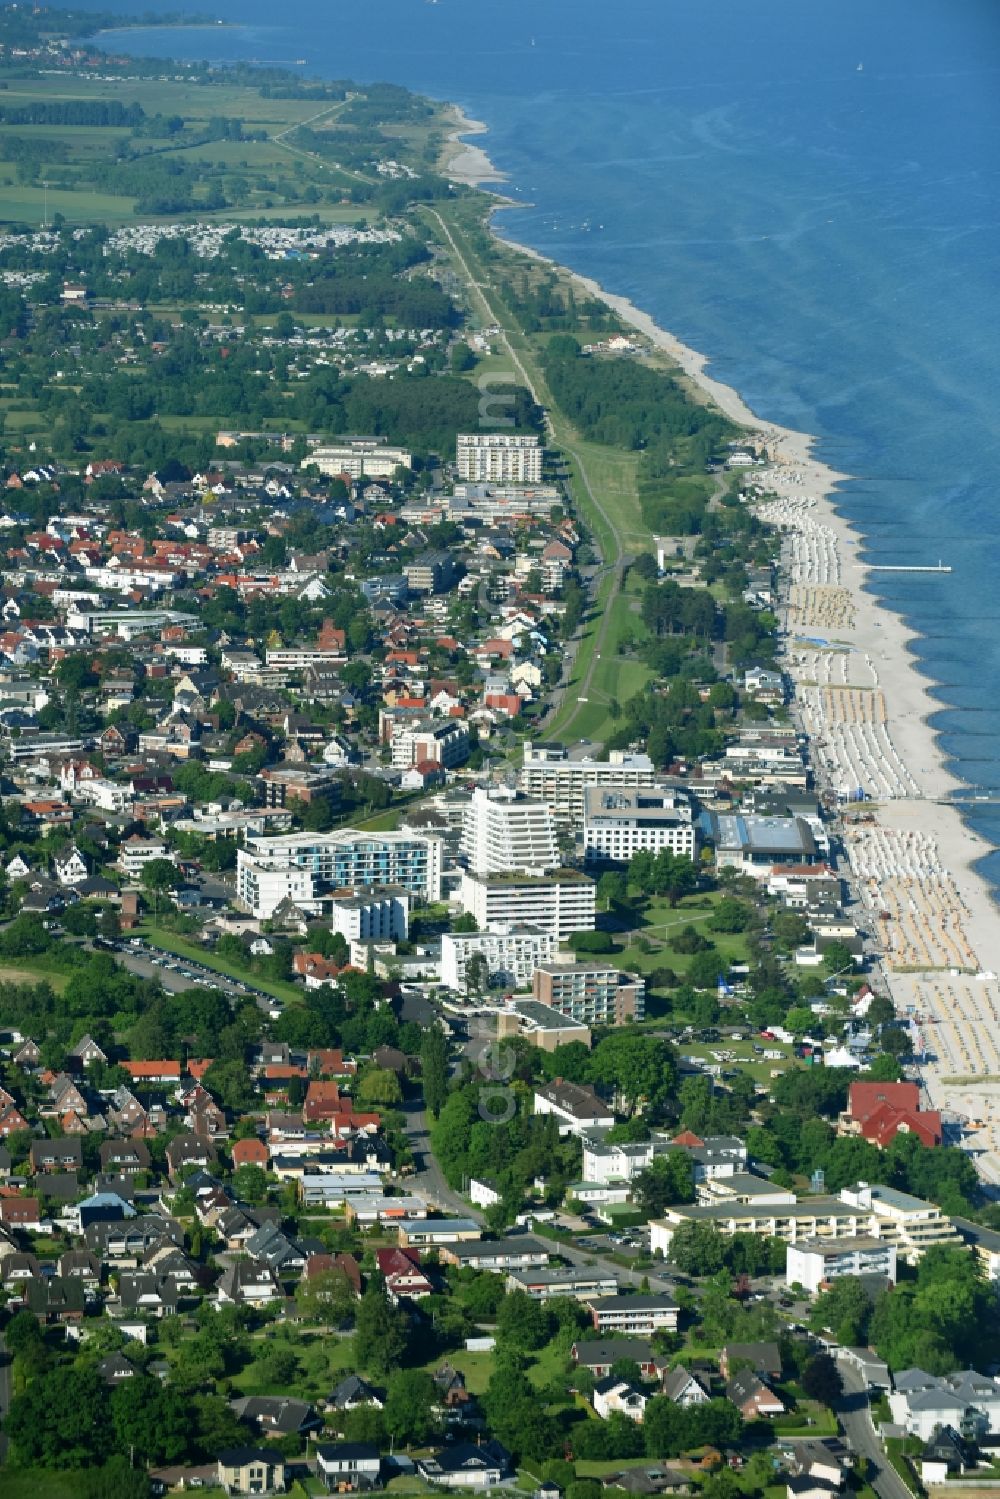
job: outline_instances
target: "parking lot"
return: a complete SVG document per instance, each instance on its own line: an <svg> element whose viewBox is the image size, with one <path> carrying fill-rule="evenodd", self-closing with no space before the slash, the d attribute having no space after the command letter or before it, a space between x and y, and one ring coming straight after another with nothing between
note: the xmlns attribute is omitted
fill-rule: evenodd
<svg viewBox="0 0 1000 1499"><path fill-rule="evenodd" d="M125 938L115 941L95 938L94 947L116 952L124 966L141 977L155 978L169 991L178 992L195 985L220 992L234 1003L244 998L252 998L269 1016L276 1017L284 1008L282 1001L247 983L221 974L196 960L186 957L182 958L141 938Z"/></svg>

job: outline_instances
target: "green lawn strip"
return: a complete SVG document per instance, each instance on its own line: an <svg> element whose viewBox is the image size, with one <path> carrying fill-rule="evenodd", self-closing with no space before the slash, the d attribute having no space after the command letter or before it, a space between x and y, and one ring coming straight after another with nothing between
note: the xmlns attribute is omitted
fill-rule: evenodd
<svg viewBox="0 0 1000 1499"><path fill-rule="evenodd" d="M54 991L62 993L69 981L71 975L66 970L47 963L44 958L25 957L9 965L0 965L0 983L19 984L35 984L42 981L48 982Z"/></svg>
<svg viewBox="0 0 1000 1499"><path fill-rule="evenodd" d="M3 1476L0 1488L4 1499L77 1499L80 1489L81 1474L75 1471L65 1471L43 1468L12 1469L8 1466L3 1469Z"/></svg>
<svg viewBox="0 0 1000 1499"><path fill-rule="evenodd" d="M151 922L146 922L136 929L139 934L155 945L179 957L202 965L221 975L247 984L285 1002L303 1003L303 992L294 985L285 981L264 979L249 969L245 969L218 959L214 954L166 929Z"/></svg>

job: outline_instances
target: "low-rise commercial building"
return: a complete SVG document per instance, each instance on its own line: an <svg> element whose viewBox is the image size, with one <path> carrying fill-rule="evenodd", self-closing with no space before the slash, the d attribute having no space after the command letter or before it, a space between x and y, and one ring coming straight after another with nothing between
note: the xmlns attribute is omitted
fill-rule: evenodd
<svg viewBox="0 0 1000 1499"><path fill-rule="evenodd" d="M592 1316L594 1328L603 1335L649 1338L659 1330L677 1331L679 1308L670 1296L649 1294L617 1295L597 1297L587 1301L586 1305Z"/></svg>
<svg viewBox="0 0 1000 1499"><path fill-rule="evenodd" d="M727 1238L739 1233L758 1234L792 1244L820 1239L829 1242L867 1238L886 1240L896 1245L898 1254L909 1263L917 1263L927 1249L936 1245L958 1247L963 1241L949 1219L937 1206L889 1188L860 1183L834 1197L813 1197L780 1207L762 1205L674 1206L667 1209L663 1219L650 1223L651 1249L669 1256L672 1237L681 1223L708 1222Z"/></svg>
<svg viewBox="0 0 1000 1499"><path fill-rule="evenodd" d="M302 460L301 468L315 466L322 475L335 477L391 479L399 468L408 469L412 468L412 452L401 447L389 445L379 438L346 438L339 442L317 446Z"/></svg>

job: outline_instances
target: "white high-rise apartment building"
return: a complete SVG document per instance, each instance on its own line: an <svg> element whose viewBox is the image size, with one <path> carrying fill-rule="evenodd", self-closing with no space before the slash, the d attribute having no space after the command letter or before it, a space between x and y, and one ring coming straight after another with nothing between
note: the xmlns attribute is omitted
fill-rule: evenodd
<svg viewBox="0 0 1000 1499"><path fill-rule="evenodd" d="M515 791L504 788L489 790L479 788L475 790L464 812L460 849L472 871L488 874L518 871L541 873L556 866L559 860L555 829L550 809L546 804L519 797Z"/></svg>
<svg viewBox="0 0 1000 1499"><path fill-rule="evenodd" d="M543 451L538 437L530 434L512 433L496 434L458 434L456 444L456 461L458 477L462 481L478 483L485 482L523 484L537 484L541 480Z"/></svg>

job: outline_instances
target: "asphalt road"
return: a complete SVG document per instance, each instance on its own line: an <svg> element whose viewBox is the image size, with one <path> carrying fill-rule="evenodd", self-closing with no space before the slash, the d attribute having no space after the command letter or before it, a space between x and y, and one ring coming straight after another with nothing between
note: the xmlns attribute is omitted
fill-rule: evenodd
<svg viewBox="0 0 1000 1499"><path fill-rule="evenodd" d="M403 1107L407 1117L406 1132L413 1152L415 1167L413 1175L405 1180L406 1188L425 1198L443 1210L456 1216L471 1217L478 1221L482 1215L449 1186L431 1151L428 1130L428 1123L421 1100L408 1101Z"/></svg>
<svg viewBox="0 0 1000 1499"><path fill-rule="evenodd" d="M6 1349L3 1333L0 1331L0 1463L6 1462L8 1444L8 1440L2 1429L2 1425L6 1420L10 1405L11 1395L11 1376L10 1361Z"/></svg>
<svg viewBox="0 0 1000 1499"><path fill-rule="evenodd" d="M880 1499L912 1499L912 1493L890 1462L873 1426L867 1388L861 1373L844 1360L840 1359L838 1365L844 1383L844 1395L837 1411L848 1443L855 1454L867 1458L869 1463L869 1481Z"/></svg>

